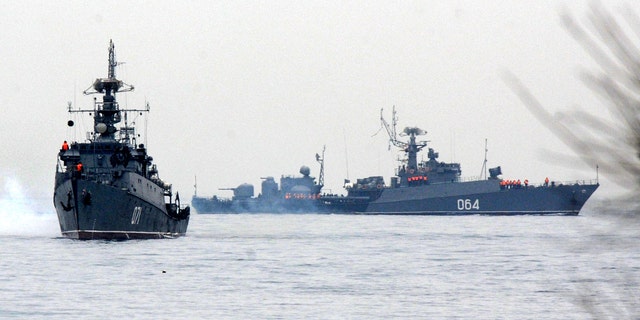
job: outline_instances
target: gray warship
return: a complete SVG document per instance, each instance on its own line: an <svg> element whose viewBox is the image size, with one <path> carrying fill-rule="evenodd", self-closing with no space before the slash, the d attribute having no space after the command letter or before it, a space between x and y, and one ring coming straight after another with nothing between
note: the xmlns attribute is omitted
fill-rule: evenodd
<svg viewBox="0 0 640 320"><path fill-rule="evenodd" d="M390 185L386 185L383 177L375 176L357 179L356 183L346 184L347 196L322 196L319 200L333 212L364 214L409 215L547 215L578 215L582 207L599 186L598 179L587 181L563 182L545 181L535 185L529 184L528 180L501 179L502 171L501 167L489 168L489 177L462 178L460 163L447 163L438 161L439 153L427 146L428 141L417 141L417 137L426 135L426 131L416 127L407 127L400 133L409 140L401 142L396 131L397 117L394 107L391 126L384 118L381 111L380 119L389 136L390 143L401 150L406 156L396 170L396 176L390 178ZM418 161L418 154L426 147L428 160ZM486 172L486 154L482 172Z"/></svg>
<svg viewBox="0 0 640 320"><path fill-rule="evenodd" d="M111 40L108 50L108 78L98 78L84 94L103 94L101 102L94 98L93 109L73 109L69 103L69 113L89 114L94 119L94 130L88 133L85 141L81 142L73 141L69 143L65 141L58 155L53 200L63 236L76 239L94 239L113 240L167 238L182 236L186 234L190 216L190 207L181 206L178 193L173 197L172 186L160 179L157 168L148 154L144 144L139 144L134 122L128 120L128 115L143 116L150 111L148 103L143 109L121 109L115 97L116 93L132 91L133 87L116 78L115 69L118 64L115 58L114 44ZM68 125L73 127L74 121L68 120ZM123 119L125 125L116 127Z"/></svg>
<svg viewBox="0 0 640 320"><path fill-rule="evenodd" d="M248 183L243 183L234 188L221 188L220 190L233 191L233 198L219 197L215 195L211 197L198 197L197 192L197 185L191 204L198 214L243 213L313 213L326 212L327 208L323 202L319 201L324 183L324 148L321 155L316 153L316 160L320 165L320 173L317 183L314 177L310 176L310 167L303 165L299 171L302 176L282 175L278 184L274 178L270 176L261 178L261 193L255 197L254 186Z"/></svg>
<svg viewBox="0 0 640 320"><path fill-rule="evenodd" d="M462 177L461 163L449 163L438 161L439 153L427 146L428 141L417 141L418 137L426 135L426 131L416 127L407 127L399 135L396 130L397 118L394 107L392 125L385 121L381 111L380 120L388 135L390 143L404 153L404 157L387 185L383 176L374 176L357 179L354 184L345 178L346 195L322 194L324 171L321 164L319 184L315 184L305 171L299 181L304 181L305 193L291 193L296 180L281 179L282 187L280 191L272 178L264 178L261 195L253 197L253 185L244 184L232 189L235 196L231 199L193 197L192 204L199 213L238 213L249 212L274 213L328 213L378 215L578 215L582 207L599 186L598 179L569 182L542 181L536 184L523 180L503 179L501 167L487 168L485 159L482 172L490 172L482 177ZM427 160L418 161L418 154L427 149ZM406 138L401 140L398 136Z"/></svg>

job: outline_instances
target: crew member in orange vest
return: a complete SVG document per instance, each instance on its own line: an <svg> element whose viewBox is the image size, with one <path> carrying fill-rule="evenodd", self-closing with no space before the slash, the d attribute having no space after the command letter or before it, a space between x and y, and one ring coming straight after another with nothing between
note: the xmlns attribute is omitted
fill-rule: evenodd
<svg viewBox="0 0 640 320"><path fill-rule="evenodd" d="M66 140L65 140L62 145L62 150L65 151L69 150L69 146Z"/></svg>
<svg viewBox="0 0 640 320"><path fill-rule="evenodd" d="M549 178L547 176L545 179L544 185L547 186L548 186L549 182Z"/></svg>
<svg viewBox="0 0 640 320"><path fill-rule="evenodd" d="M78 162L77 166L76 164L76 171L80 173L82 172L83 168L83 166L81 162Z"/></svg>

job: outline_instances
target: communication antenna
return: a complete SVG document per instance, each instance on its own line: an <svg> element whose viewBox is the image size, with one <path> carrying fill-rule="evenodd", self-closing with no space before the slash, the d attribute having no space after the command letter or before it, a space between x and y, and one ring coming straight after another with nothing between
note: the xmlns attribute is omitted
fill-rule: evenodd
<svg viewBox="0 0 640 320"><path fill-rule="evenodd" d="M406 148L407 143L397 140L397 133L396 129L398 118L395 109L394 105L392 109L392 114L391 125L384 119L383 114L383 109L381 109L380 116L381 123L387 132L389 137L389 151L392 144L397 147L402 148Z"/></svg>
<svg viewBox="0 0 640 320"><path fill-rule="evenodd" d="M148 136L147 131L148 133L148 125L149 117L145 117L144 120L144 143L147 149L148 149L148 139L147 141ZM148 101L146 101L145 106L147 112L150 113L150 106Z"/></svg>
<svg viewBox="0 0 640 320"><path fill-rule="evenodd" d="M322 156L316 153L316 160L319 164L320 162L320 171L318 181L318 185L323 186L324 186L324 156L326 148L326 144L324 147L323 145Z"/></svg>
<svg viewBox="0 0 640 320"><path fill-rule="evenodd" d="M487 138L485 138L484 158L483 165L481 171L480 177L483 179L486 179L487 177L487 154L488 150L487 145Z"/></svg>
<svg viewBox="0 0 640 320"><path fill-rule="evenodd" d="M197 196L197 177L198 176L194 175L194 196Z"/></svg>
<svg viewBox="0 0 640 320"><path fill-rule="evenodd" d="M427 132L417 127L405 127L403 131L399 135L403 137L409 137L409 142L399 141L396 129L398 119L394 105L392 112L392 126L383 118L383 110L381 109L380 119L383 126L387 132L389 137L389 149L392 144L406 154L407 158L407 168L418 169L417 157L417 153L427 146L428 141L415 141L418 136L426 135Z"/></svg>
<svg viewBox="0 0 640 320"><path fill-rule="evenodd" d="M343 127L343 135L345 151L345 155L346 171L346 176L345 183L349 183L350 182L349 175L349 165L348 161L349 157L348 156L348 152L346 136L346 131Z"/></svg>

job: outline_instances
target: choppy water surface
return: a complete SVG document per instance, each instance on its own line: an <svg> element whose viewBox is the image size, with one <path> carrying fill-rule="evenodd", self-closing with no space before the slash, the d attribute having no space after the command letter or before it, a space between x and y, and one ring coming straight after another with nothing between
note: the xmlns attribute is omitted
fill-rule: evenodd
<svg viewBox="0 0 640 320"><path fill-rule="evenodd" d="M456 217L353 216L341 215L193 215L187 237L169 240L150 240L119 242L79 241L60 238L55 214L30 215L24 225L37 220L36 229L12 231L4 225L0 232L0 317L65 319L78 316L82 318L191 319L331 318L340 319L402 318L447 319L541 319L638 318L638 282L640 275L639 224L620 223L594 213L573 217L543 217L539 216L497 217L478 216Z"/></svg>

